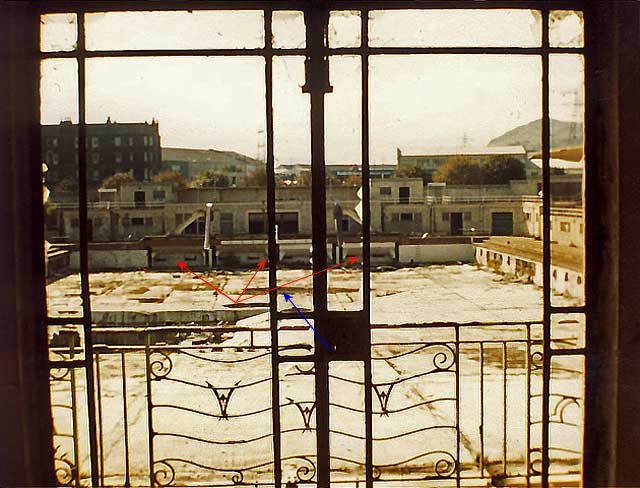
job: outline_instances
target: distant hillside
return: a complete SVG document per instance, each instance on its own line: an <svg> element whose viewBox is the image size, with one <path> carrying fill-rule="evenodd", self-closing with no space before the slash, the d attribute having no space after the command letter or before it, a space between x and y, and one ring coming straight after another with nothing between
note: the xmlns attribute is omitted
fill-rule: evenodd
<svg viewBox="0 0 640 488"><path fill-rule="evenodd" d="M527 124L519 126L490 141L488 146L500 146L523 145L528 152L541 151L541 118ZM578 122L569 122L551 119L551 150L556 149L582 146L582 124Z"/></svg>

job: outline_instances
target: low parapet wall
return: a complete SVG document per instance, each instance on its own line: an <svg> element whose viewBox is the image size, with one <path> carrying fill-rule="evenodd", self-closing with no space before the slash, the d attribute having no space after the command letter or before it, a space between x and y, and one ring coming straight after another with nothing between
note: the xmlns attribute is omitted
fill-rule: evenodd
<svg viewBox="0 0 640 488"><path fill-rule="evenodd" d="M476 245L474 252L475 263L489 268L498 273L531 282L539 287L543 287L543 268L541 260L519 254L516 249L512 252ZM580 299L584 299L584 277L581 271L565 266L557 266L552 263L550 267L551 275L551 288L554 293Z"/></svg>
<svg viewBox="0 0 640 488"><path fill-rule="evenodd" d="M472 263L474 259L474 246L470 243L446 244L412 245L399 245L399 264L405 264L451 263L450 262Z"/></svg>

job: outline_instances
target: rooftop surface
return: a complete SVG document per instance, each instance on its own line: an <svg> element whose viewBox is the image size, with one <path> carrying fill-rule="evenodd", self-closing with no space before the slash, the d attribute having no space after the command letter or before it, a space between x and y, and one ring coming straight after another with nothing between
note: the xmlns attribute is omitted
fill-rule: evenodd
<svg viewBox="0 0 640 488"><path fill-rule="evenodd" d="M503 237L495 236L476 244L477 246L492 250L522 257L535 262L542 262L543 254L542 245L542 241L531 238L523 237ZM552 260L552 265L567 268L571 270L580 272L584 270L584 250L579 248L553 243L551 245Z"/></svg>
<svg viewBox="0 0 640 488"><path fill-rule="evenodd" d="M435 265L372 272L372 323L389 324L446 322L540 320L542 315L541 290L532 285L509 280L488 270L471 265ZM236 304L190 274L176 268L176 272L148 272L142 271L91 273L90 280L93 313L105 323L117 315L119 321L126 322L126 315L145 314L150 322L161 322L165 320L196 320L205 313L212 320L233 321L267 313L267 271L260 271L243 293L243 302ZM329 310L356 310L362 307L361 270L344 268L330 271L328 296ZM79 274L73 274L47 285L48 308L51 316L79 316L81 309ZM253 270L234 272L203 272L203 277L233 299L238 297L251 278ZM312 310L312 279L304 279L281 289L291 295L295 304L303 311ZM278 270L278 283L283 284L308 275L312 270ZM280 293L278 299L278 310L294 310Z"/></svg>

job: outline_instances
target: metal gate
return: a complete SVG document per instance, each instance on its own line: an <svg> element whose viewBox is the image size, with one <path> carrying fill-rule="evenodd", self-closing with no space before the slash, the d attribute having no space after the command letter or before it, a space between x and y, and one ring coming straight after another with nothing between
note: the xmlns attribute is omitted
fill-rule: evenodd
<svg viewBox="0 0 640 488"><path fill-rule="evenodd" d="M311 487L350 486L408 487L445 486L567 485L580 483L583 393L574 380L583 376L584 348L574 331L581 327L585 307L552 307L551 299L549 79L548 5L540 5L543 40L540 47L524 48L433 47L395 48L369 46L369 9L390 7L379 3L340 2L254 3L249 7L263 9L265 39L271 39L273 10L298 8L304 11L307 47L292 52L305 55L306 83L302 88L310 97L311 130L313 310L306 315L317 332L312 341L292 344L283 338L310 331L294 309L278 309L278 256L272 98L272 62L275 52L270 46L255 51L265 58L268 251L269 320L257 326L216 327L206 324L121 329L116 333L139 337L139 344L126 346L93 344L101 329L92 324L88 280L86 190L81 190L81 271L84 314L82 342L52 348L52 389L59 394L53 407L69 414L57 423L54 441L59 482L70 485L239 486ZM539 56L542 66L542 132L544 227L543 320L371 324L371 227L369 99L369 58L373 55L443 54L500 53ZM362 308L358 311L332 311L328 305L327 198L325 155L325 95L330 92L329 55L359 55L361 65L362 225ZM351 9L358 13L360 47L328 48L329 11ZM77 46L80 111L80 178L86 180L84 63L87 53L81 26ZM162 343L167 332L206 338L196 346L173 346ZM392 8L467 7L466 2L398 2ZM235 347L219 348L204 340L213 334L231 334L243 340ZM180 2L179 8L216 9L240 7L241 3ZM83 25L84 13L101 7L77 3L79 26ZM552 325L564 324L571 333L552 336ZM117 9L149 9L145 2L131 2ZM199 50L198 55L235 55L232 49L226 52ZM70 320L53 318L49 325L69 324Z"/></svg>

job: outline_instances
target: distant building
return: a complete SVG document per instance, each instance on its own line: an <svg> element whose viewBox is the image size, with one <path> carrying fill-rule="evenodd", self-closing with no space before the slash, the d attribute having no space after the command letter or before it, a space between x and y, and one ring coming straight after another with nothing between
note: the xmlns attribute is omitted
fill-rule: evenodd
<svg viewBox="0 0 640 488"><path fill-rule="evenodd" d="M233 151L224 151L212 149L195 149L162 147L162 170L178 172L188 179L192 179L206 172L212 172L224 174L228 177L231 185L239 184L241 177L254 172L257 168L266 166L263 162Z"/></svg>
<svg viewBox="0 0 640 488"><path fill-rule="evenodd" d="M506 156L513 157L519 160L524 164L527 177L537 177L540 173L540 169L531 163L523 146L516 146L490 147L470 148L466 147L444 148L405 149L397 148L397 159L398 169L409 166L417 166L423 169L431 176L444 164L451 158L456 157L463 157L473 162L482 163L487 162L499 156Z"/></svg>
<svg viewBox="0 0 640 488"><path fill-rule="evenodd" d="M361 176L361 165L357 164L325 164L325 172L327 177L342 178L352 176ZM278 164L276 168L276 174L283 177L288 177L294 179L300 176L305 172L310 172L312 167L308 164L294 163L289 164L286 163L282 164ZM372 179L392 177L397 169L397 165L393 164L370 164L369 168L370 178Z"/></svg>
<svg viewBox="0 0 640 488"><path fill-rule="evenodd" d="M86 124L87 178L89 188L96 188L103 179L115 173L121 172L130 173L138 181L149 180L153 175L158 173L161 167L159 126L155 120L150 123L122 123L112 122L110 117L105 124ZM66 178L77 181L78 171L78 125L64 120L58 125L42 125L42 157L49 169L45 174L47 184L51 187Z"/></svg>

